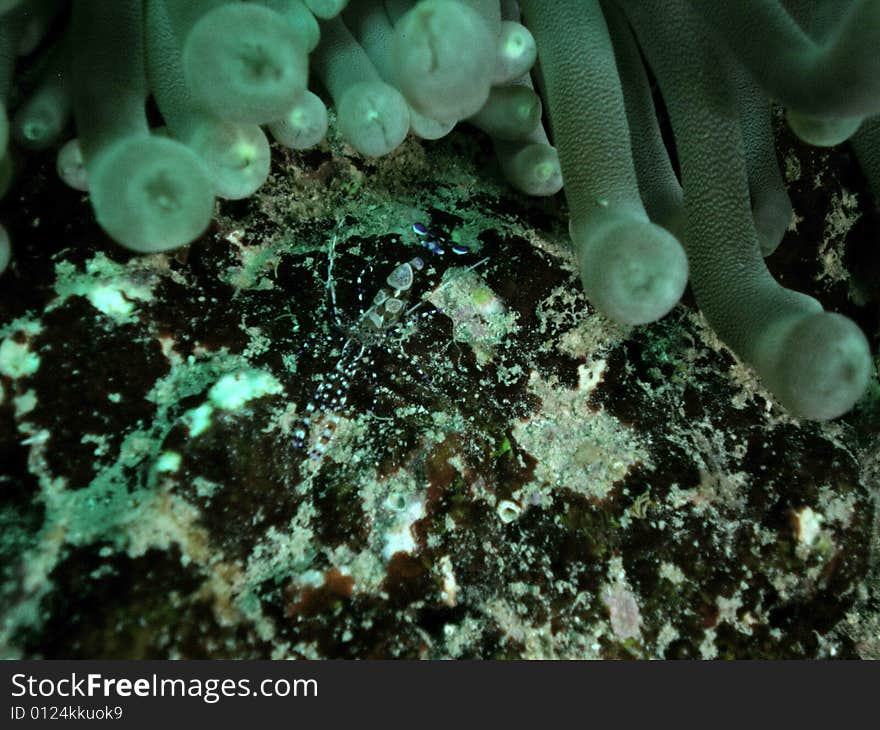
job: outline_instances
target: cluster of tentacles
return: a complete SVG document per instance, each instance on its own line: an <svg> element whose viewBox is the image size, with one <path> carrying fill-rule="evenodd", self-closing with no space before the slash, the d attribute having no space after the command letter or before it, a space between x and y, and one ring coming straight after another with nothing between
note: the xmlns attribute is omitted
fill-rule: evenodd
<svg viewBox="0 0 880 730"><path fill-rule="evenodd" d="M855 148L877 194L880 141L880 107L880 3L867 0L840 3L834 0L713 2L697 0L618 0L601 3L522 1L526 21L536 38L554 139L559 152L571 218L571 235L579 256L584 287L600 308L620 320L637 323L659 318L674 304L684 284L685 266L678 241L686 254L689 279L700 308L715 331L744 360L752 365L779 400L794 414L814 419L830 419L850 409L865 391L872 369L868 342L858 327L846 317L824 311L815 299L780 286L761 258L774 250L791 220L791 208L777 164L770 113L771 100L782 105L793 131L810 144L838 144L857 131ZM676 174L659 129L645 64L655 77L671 122L680 176ZM578 113L600 107L603 113Z"/></svg>
<svg viewBox="0 0 880 730"><path fill-rule="evenodd" d="M195 240L209 224L215 197L242 198L255 192L268 175L270 148L264 128L281 144L300 149L322 142L328 126L327 103L332 105L339 135L364 156L388 155L411 133L426 139L440 138L464 120L489 133L506 179L527 194L553 195L564 180L571 234L586 294L600 311L621 323L642 324L661 318L677 303L688 281L709 323L738 356L753 366L779 401L797 416L830 419L850 409L866 389L873 368L867 340L854 323L774 281L762 258L777 246L791 219L791 207L776 159L770 104L780 104L793 131L807 143L830 146L851 139L873 191L880 197L880 8L878 0L604 0L166 0L0 0L0 193L13 180L10 135L21 149L59 146L59 174L74 187L88 191L99 223L118 243L141 253L173 249ZM663 141L650 78L655 78L674 133L674 152ZM544 97L550 139L541 124ZM0 249L9 247L0 227ZM66 134L72 115L76 132Z"/></svg>
<svg viewBox="0 0 880 730"><path fill-rule="evenodd" d="M395 150L410 133L428 140L446 135L456 123L465 119L493 136L504 172L514 185L528 194L551 195L562 187L558 159L541 126L542 103L528 81L536 55L533 37L520 23L502 18L499 2L399 2L328 0L76 0L0 0L0 148L7 174L14 164L7 150L9 131L18 148L41 149L61 142L72 115L76 136L58 150L58 172L72 187L88 191L99 223L115 241L137 252L165 251L187 244L200 235L212 216L215 197L235 199L251 196L269 175L270 147L264 128L282 145L301 150L322 143L328 128L327 102L332 102L339 136L363 156L383 156ZM309 80L322 97L307 88Z"/></svg>

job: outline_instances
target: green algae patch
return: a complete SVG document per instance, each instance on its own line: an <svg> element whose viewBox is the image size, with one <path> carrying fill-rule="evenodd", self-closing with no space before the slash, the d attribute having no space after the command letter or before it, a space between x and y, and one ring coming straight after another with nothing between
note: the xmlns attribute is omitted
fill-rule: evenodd
<svg viewBox="0 0 880 730"><path fill-rule="evenodd" d="M242 407L246 402L265 395L281 393L283 389L278 380L270 373L259 370L246 370L225 375L210 389L209 396L211 402L219 408L226 410L236 410Z"/></svg>
<svg viewBox="0 0 880 730"><path fill-rule="evenodd" d="M0 373L14 379L25 377L33 374L39 369L40 361L40 356L31 351L27 343L21 343L11 339L6 339L0 345Z"/></svg>
<svg viewBox="0 0 880 730"><path fill-rule="evenodd" d="M280 394L284 390L279 381L270 373L255 368L224 374L210 389L207 402L186 412L182 419L189 429L191 436L195 437L206 431L210 427L214 410L237 411L250 401L266 395Z"/></svg>
<svg viewBox="0 0 880 730"><path fill-rule="evenodd" d="M42 325L40 321L26 318L18 318L0 327L0 338L4 338L0 344L0 373L12 379L16 379L33 375L40 367L40 356L30 348L30 341L42 331Z"/></svg>
<svg viewBox="0 0 880 730"><path fill-rule="evenodd" d="M66 261L58 263L55 268L56 279L55 286L58 298L53 304L55 308L72 296L81 296L87 299L94 308L118 324L135 321L136 301L147 302L153 298L153 288L156 282L155 275L146 273L135 266L118 264L100 252L86 262L86 272L79 271L75 265Z"/></svg>

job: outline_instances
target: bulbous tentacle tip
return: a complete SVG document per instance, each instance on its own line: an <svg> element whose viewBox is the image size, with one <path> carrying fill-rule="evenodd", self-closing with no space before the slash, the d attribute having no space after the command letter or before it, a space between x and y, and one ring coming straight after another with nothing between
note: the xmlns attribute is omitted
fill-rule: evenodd
<svg viewBox="0 0 880 730"><path fill-rule="evenodd" d="M251 196L268 179L271 159L270 147L264 132L258 125L220 121L212 119L199 125L187 142L205 163L213 181L215 194L221 198L237 200Z"/></svg>
<svg viewBox="0 0 880 730"><path fill-rule="evenodd" d="M306 4L309 9L315 16L324 20L328 20L333 18L343 11L348 4L349 0L306 0Z"/></svg>
<svg viewBox="0 0 880 730"><path fill-rule="evenodd" d="M790 226L793 216L793 211L789 197L784 190L777 190L765 192L755 204L752 210L755 227L761 252L764 257L770 256L779 246Z"/></svg>
<svg viewBox="0 0 880 730"><path fill-rule="evenodd" d="M790 109L786 113L786 120L790 128L799 139L811 145L822 147L829 147L841 144L849 139L859 128L862 122L862 117L830 117L826 118L804 115Z"/></svg>
<svg viewBox="0 0 880 730"><path fill-rule="evenodd" d="M455 122L442 122L426 117L410 107L410 130L413 134L421 139L430 140L436 140L444 137L451 132L455 126Z"/></svg>
<svg viewBox="0 0 880 730"><path fill-rule="evenodd" d="M488 97L493 76L496 50L494 40L481 16L468 6L453 0L421 0L396 23L391 45L391 55L395 76L394 83L414 109L428 118L447 123L453 123L476 113L485 103Z"/></svg>
<svg viewBox="0 0 880 730"><path fill-rule="evenodd" d="M183 66L186 83L199 102L209 111L220 118L234 121L261 124L279 120L305 90L307 78L307 54L297 35L279 15L270 9L255 4L229 3L214 8L199 19L186 38L183 51Z"/></svg>
<svg viewBox="0 0 880 730"><path fill-rule="evenodd" d="M339 128L343 138L362 154L375 157L386 155L398 147L406 137L410 123L410 111L405 99L396 89L382 82L360 82L349 88L343 95L339 102L337 112Z"/></svg>
<svg viewBox="0 0 880 730"><path fill-rule="evenodd" d="M325 138L328 127L328 113L324 102L313 92L306 90L280 120L270 124L269 128L276 141L285 146L298 150L310 148L318 144Z"/></svg>
<svg viewBox="0 0 880 730"><path fill-rule="evenodd" d="M17 143L26 149L37 150L42 150L52 146L62 132L67 122L66 107L58 104L51 98L38 98L27 103L20 107L14 117L11 127L12 136Z"/></svg>
<svg viewBox="0 0 880 730"><path fill-rule="evenodd" d="M89 190L87 171L78 139L74 138L65 143L59 150L56 157L56 170L61 180L73 189L85 192Z"/></svg>
<svg viewBox="0 0 880 730"><path fill-rule="evenodd" d="M497 43L497 55L493 78L493 85L497 85L510 83L530 71L534 65L537 57L537 49L535 40L529 30L519 23L510 21L503 21Z"/></svg>
<svg viewBox="0 0 880 730"><path fill-rule="evenodd" d="M777 380L781 383L773 390L787 409L797 416L815 420L829 420L848 412L864 394L874 368L867 339L859 327L849 318L836 313L819 312L803 318L789 332L780 351Z"/></svg>
<svg viewBox="0 0 880 730"><path fill-rule="evenodd" d="M587 296L602 313L618 322L636 325L649 323L664 317L680 300L688 281L688 263L686 255L679 241L664 228L646 221L624 216L613 216L594 226L586 226L573 229L573 239L578 250L581 276Z"/></svg>
<svg viewBox="0 0 880 730"><path fill-rule="evenodd" d="M157 136L139 135L119 140L89 166L89 186L92 203L98 222L111 237L125 247L140 253L151 253L169 250L188 244L203 232L211 220L214 202L213 187L203 162L192 150L177 141Z"/></svg>
<svg viewBox="0 0 880 730"><path fill-rule="evenodd" d="M563 188L563 180L557 150L548 144L538 142L525 144L511 143L496 139L496 148L503 173L510 184L525 194L533 196L552 196Z"/></svg>

